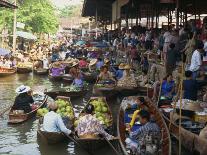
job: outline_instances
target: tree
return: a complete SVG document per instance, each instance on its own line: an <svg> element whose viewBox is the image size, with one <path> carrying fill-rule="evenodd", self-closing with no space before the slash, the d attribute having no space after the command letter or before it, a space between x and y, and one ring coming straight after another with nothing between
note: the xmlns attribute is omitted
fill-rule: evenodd
<svg viewBox="0 0 207 155"><path fill-rule="evenodd" d="M23 0L19 1L18 0L19 7L17 11L17 21L25 24L25 30L40 34L43 33L54 33L57 31L58 25L58 21L57 16L55 13L55 9L49 0L27 0L21 1ZM5 10L0 11L0 28L4 28L5 26L11 31L12 31L13 21L13 11L7 9Z"/></svg>

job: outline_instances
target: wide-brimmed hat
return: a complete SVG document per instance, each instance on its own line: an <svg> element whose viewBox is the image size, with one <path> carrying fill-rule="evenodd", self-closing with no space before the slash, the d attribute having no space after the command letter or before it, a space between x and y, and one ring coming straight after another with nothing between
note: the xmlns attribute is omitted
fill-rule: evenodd
<svg viewBox="0 0 207 155"><path fill-rule="evenodd" d="M48 108L52 110L54 110L58 109L58 105L54 102L52 102L48 104Z"/></svg>
<svg viewBox="0 0 207 155"><path fill-rule="evenodd" d="M110 60L108 59L104 59L104 63L106 64L110 62Z"/></svg>
<svg viewBox="0 0 207 155"><path fill-rule="evenodd" d="M52 67L56 68L60 68L61 67L61 63L59 62L54 62L52 65Z"/></svg>
<svg viewBox="0 0 207 155"><path fill-rule="evenodd" d="M31 90L32 89L28 86L22 85L20 86L16 89L16 93L19 94L25 93Z"/></svg>
<svg viewBox="0 0 207 155"><path fill-rule="evenodd" d="M72 67L74 67L78 65L78 63L79 62L75 61L72 63Z"/></svg>
<svg viewBox="0 0 207 155"><path fill-rule="evenodd" d="M92 66L96 64L97 63L97 59L92 59L89 64L89 66Z"/></svg>
<svg viewBox="0 0 207 155"><path fill-rule="evenodd" d="M126 70L131 69L131 66L127 64L128 65L125 65L124 69Z"/></svg>
<svg viewBox="0 0 207 155"><path fill-rule="evenodd" d="M119 69L124 69L125 65L126 64L122 63L119 65Z"/></svg>

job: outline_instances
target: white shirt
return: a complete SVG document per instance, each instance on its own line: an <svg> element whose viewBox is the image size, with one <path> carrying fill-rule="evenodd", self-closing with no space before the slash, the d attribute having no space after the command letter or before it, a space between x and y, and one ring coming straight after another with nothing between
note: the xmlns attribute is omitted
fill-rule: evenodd
<svg viewBox="0 0 207 155"><path fill-rule="evenodd" d="M63 122L63 121L60 115L56 113L53 111L52 111L48 113L44 116L43 123L43 130L49 132L62 132L66 134L67 135L69 135L71 132L71 130L67 129Z"/></svg>
<svg viewBox="0 0 207 155"><path fill-rule="evenodd" d="M192 72L197 71L198 71L202 63L201 56L199 51L195 50L193 53L191 60L190 69Z"/></svg>
<svg viewBox="0 0 207 155"><path fill-rule="evenodd" d="M49 67L49 63L47 59L43 59L43 67L44 69L48 69Z"/></svg>

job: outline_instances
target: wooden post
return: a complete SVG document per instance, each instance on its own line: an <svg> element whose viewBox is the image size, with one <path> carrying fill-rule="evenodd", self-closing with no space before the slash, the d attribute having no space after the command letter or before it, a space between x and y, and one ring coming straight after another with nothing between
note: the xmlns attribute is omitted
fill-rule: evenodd
<svg viewBox="0 0 207 155"><path fill-rule="evenodd" d="M13 52L17 51L16 50L16 38L17 38L16 34L16 30L17 18L17 10L15 7L14 12L14 17L13 30ZM15 0L14 4L16 7L17 3L17 0Z"/></svg>

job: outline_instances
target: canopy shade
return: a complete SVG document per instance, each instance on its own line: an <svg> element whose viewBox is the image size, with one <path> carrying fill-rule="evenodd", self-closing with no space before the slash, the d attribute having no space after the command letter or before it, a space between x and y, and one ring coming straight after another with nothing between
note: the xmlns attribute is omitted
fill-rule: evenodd
<svg viewBox="0 0 207 155"><path fill-rule="evenodd" d="M19 38L20 37L31 40L35 40L38 38L36 36L31 33L22 31L17 31L16 34Z"/></svg>
<svg viewBox="0 0 207 155"><path fill-rule="evenodd" d="M3 56L9 55L11 52L9 50L2 48L0 48L0 55Z"/></svg>

